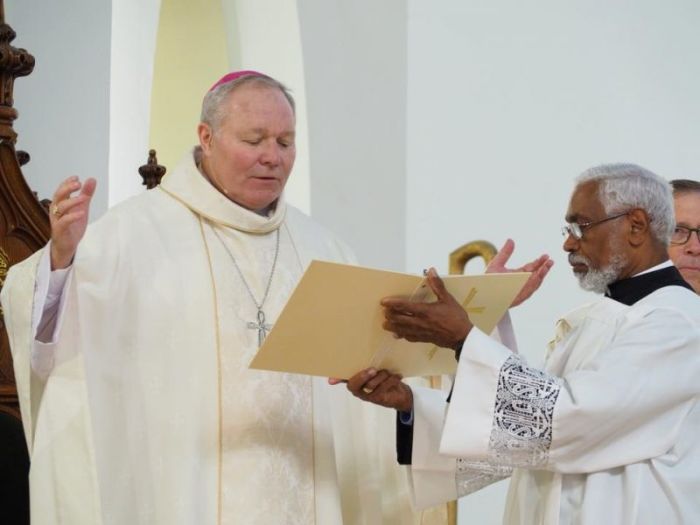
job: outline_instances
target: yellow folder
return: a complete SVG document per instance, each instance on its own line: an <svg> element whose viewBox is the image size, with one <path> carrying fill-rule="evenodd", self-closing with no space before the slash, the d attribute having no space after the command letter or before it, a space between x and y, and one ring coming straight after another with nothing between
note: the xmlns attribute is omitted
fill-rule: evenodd
<svg viewBox="0 0 700 525"><path fill-rule="evenodd" d="M456 366L453 350L436 347L427 343L412 343L396 338L381 327L384 318L380 300L388 296L404 296L416 301L434 302L435 297L422 276L314 260L310 264L269 334L250 364L251 368L346 379L370 366L398 373L405 377L454 373ZM488 334L492 331L528 278L529 273L506 273L502 274L458 275L443 277L447 290L466 308L472 323Z"/></svg>

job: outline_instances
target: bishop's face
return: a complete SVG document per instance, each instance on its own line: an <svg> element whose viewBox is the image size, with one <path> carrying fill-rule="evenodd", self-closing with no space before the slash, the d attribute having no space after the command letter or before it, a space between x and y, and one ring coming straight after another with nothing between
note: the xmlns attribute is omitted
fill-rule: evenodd
<svg viewBox="0 0 700 525"><path fill-rule="evenodd" d="M669 256L681 273L684 278L694 289L696 293L700 293L700 241L696 233L692 232L689 240L684 244L670 244L668 250ZM689 192L677 195L674 199L675 217L677 226L688 228L700 228L700 192Z"/></svg>
<svg viewBox="0 0 700 525"><path fill-rule="evenodd" d="M622 277L628 261L624 248L623 225L628 218L624 216L583 228L583 235L581 239L576 239L571 235L567 236L563 246L564 250L569 253L569 262L582 288L599 293L604 293L608 285ZM608 217L598 195L599 181L589 181L578 186L572 195L566 217L567 222L582 225L599 221Z"/></svg>
<svg viewBox="0 0 700 525"><path fill-rule="evenodd" d="M215 186L230 199L240 205L252 210L262 210L276 201L282 193L294 163L296 153L295 144L295 117L291 106L280 89L252 83L237 87L223 103L225 116L214 131L208 124L200 124L198 130L202 154L202 168Z"/></svg>

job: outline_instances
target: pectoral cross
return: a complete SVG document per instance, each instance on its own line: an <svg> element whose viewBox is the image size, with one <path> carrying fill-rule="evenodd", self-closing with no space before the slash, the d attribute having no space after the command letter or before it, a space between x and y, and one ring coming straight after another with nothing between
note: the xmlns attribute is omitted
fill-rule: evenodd
<svg viewBox="0 0 700 525"><path fill-rule="evenodd" d="M247 327L250 329L254 329L258 330L258 343L259 347L262 345L267 334L272 328L272 324L265 324L265 315L263 311L259 308L257 315L258 320L257 323L253 321L247 323Z"/></svg>

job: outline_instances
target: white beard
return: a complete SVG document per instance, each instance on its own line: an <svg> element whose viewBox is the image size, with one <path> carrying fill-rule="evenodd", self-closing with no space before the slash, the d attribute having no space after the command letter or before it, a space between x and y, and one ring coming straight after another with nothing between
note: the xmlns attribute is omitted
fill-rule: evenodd
<svg viewBox="0 0 700 525"><path fill-rule="evenodd" d="M570 254L568 258L571 264L584 264L589 270L584 273L576 273L580 286L585 290L603 294L607 291L608 286L619 279L621 272L627 263L627 259L624 255L618 254L614 255L608 265L599 269L595 269L591 268L591 262L585 257L581 255ZM611 249L615 250L611 241Z"/></svg>

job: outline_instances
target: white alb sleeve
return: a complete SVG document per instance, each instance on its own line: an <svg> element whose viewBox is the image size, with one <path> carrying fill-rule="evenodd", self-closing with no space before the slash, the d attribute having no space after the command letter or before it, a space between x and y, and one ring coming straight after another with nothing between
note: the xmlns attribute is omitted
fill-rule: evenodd
<svg viewBox="0 0 700 525"><path fill-rule="evenodd" d="M673 308L637 308L616 331L614 340L585 365L560 377L527 365L524 360L476 329L467 337L459 364L455 387L441 437L440 452L449 456L479 460L502 466L543 469L564 473L583 474L611 469L657 457L671 449L698 395L700 333L691 320Z"/></svg>
<svg viewBox="0 0 700 525"><path fill-rule="evenodd" d="M32 316L32 331L34 335L34 345L32 351L31 361L33 371L41 377L46 377L53 366L53 347L60 332L64 308L64 292L72 272L72 266L65 269L50 271L50 244L45 247L40 260L36 278Z"/></svg>
<svg viewBox="0 0 700 525"><path fill-rule="evenodd" d="M415 507L424 508L464 496L510 476L513 468L478 460L470 460L440 453L440 445L444 428L445 414L450 404L445 402L445 393L438 390L422 388L413 388L414 398L412 463L410 469L410 477ZM511 350L503 348L507 355L518 350L510 316L507 312L491 335L496 345L498 340ZM468 432L479 427L490 428L491 412L486 414L468 415L464 422L465 431ZM478 391L473 395L483 395Z"/></svg>

